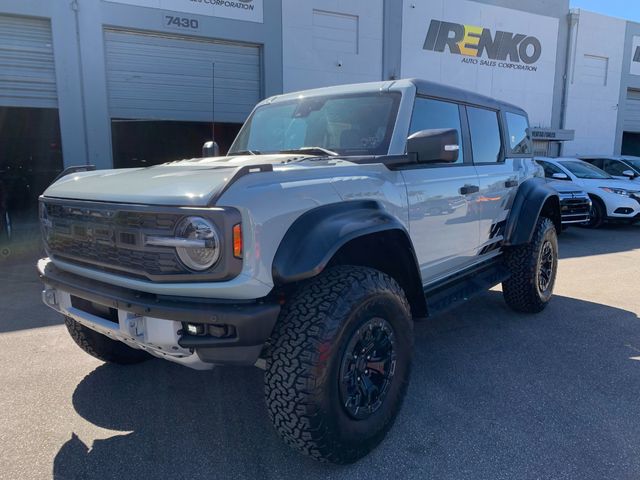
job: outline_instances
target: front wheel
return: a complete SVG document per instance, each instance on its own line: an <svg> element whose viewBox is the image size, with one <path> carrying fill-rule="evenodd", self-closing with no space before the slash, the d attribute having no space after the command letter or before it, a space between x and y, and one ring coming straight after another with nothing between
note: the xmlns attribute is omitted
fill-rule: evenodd
<svg viewBox="0 0 640 480"><path fill-rule="evenodd" d="M604 224L606 217L606 208L604 204L598 199L592 197L592 204L590 212L590 220L582 225L587 228L595 229L599 228Z"/></svg>
<svg viewBox="0 0 640 480"><path fill-rule="evenodd" d="M402 403L409 380L413 347L413 328L409 305L403 291L395 281L384 273L368 268L353 266L338 266L324 272L304 285L284 307L272 336L265 375L265 392L269 415L276 429L288 445L318 460L342 464L354 462L368 453L380 443L393 423Z"/></svg>
<svg viewBox="0 0 640 480"><path fill-rule="evenodd" d="M504 300L514 310L527 313L536 313L542 311L547 305L551 299L556 278L558 262L558 245L556 231L552 220L543 217L538 219L531 242L525 245L508 248L505 252L505 261L512 275L502 284Z"/></svg>

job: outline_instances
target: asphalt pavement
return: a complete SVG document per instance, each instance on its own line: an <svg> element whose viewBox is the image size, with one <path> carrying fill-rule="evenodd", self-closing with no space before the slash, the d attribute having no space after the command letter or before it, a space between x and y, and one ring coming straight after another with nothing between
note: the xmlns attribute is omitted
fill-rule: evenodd
<svg viewBox="0 0 640 480"><path fill-rule="evenodd" d="M269 423L263 400L262 372L254 368L222 368L202 373L159 360L128 367L109 366L85 354L71 341L59 317L40 303L40 285L34 269L36 254L23 251L2 250L0 260L0 479L57 479L340 479L639 479L640 470L640 227L608 227L596 232L573 227L560 240L561 258L555 298L544 313L537 315L514 314L505 306L498 288L481 295L449 313L416 325L416 352L411 383L401 414L383 444L355 465L343 467L316 463L285 447Z"/></svg>

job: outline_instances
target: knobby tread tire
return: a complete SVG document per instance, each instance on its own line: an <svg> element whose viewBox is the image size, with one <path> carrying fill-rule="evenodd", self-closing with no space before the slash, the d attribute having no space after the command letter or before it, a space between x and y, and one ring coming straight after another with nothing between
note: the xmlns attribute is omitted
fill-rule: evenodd
<svg viewBox="0 0 640 480"><path fill-rule="evenodd" d="M127 365L139 363L154 358L145 351L132 348L121 342L109 338L82 325L66 315L64 319L66 327L71 337L80 348L90 355L105 362L123 365Z"/></svg>
<svg viewBox="0 0 640 480"><path fill-rule="evenodd" d="M408 302L403 291L395 280L383 273L369 268L352 266L338 266L327 270L304 285L285 305L272 335L265 374L265 396L270 419L286 444L316 460L341 464L351 463L365 455L381 441L392 424L404 398L409 378L413 345L413 326ZM402 347L407 350L408 360L404 376L398 379L397 396L393 398L387 397L381 409L388 404L389 408L381 422L381 428L367 438L347 439L337 434L334 421L346 414L328 407L332 382L338 383L337 375L333 378L331 364L339 361L341 340L352 313L365 301L379 295L396 304L400 313L395 320L396 336L402 337Z"/></svg>
<svg viewBox="0 0 640 480"><path fill-rule="evenodd" d="M554 250L557 255L557 236L553 222L548 218L542 217L537 220L536 228L530 243L510 248L504 252L506 264L511 272L510 278L502 283L503 296L508 306L516 311L526 313L537 313L543 310L550 300L550 296L546 298L540 294L536 281L539 258L539 253L545 239L551 237L554 244ZM554 272L550 290L554 287L556 273Z"/></svg>

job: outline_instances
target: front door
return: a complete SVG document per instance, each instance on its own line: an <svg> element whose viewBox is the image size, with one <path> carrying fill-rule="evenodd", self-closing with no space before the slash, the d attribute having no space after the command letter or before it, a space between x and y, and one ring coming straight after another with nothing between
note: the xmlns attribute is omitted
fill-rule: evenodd
<svg viewBox="0 0 640 480"><path fill-rule="evenodd" d="M424 164L401 171L406 183L409 202L409 217L410 233L421 269L423 281L427 284L472 264L477 253L478 239L478 226L473 207L477 199L479 187L476 170L468 157L468 149L464 142L461 117L462 108L454 103L425 98L417 98L411 123L410 134L421 130L451 128L457 129L461 140L458 161L453 164Z"/></svg>

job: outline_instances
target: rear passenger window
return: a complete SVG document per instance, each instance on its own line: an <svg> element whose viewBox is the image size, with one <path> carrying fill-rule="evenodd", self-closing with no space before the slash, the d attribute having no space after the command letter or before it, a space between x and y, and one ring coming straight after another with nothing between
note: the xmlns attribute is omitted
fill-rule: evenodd
<svg viewBox="0 0 640 480"><path fill-rule="evenodd" d="M509 134L510 151L514 154L531 154L532 150L528 130L529 127L527 118L525 116L508 112L506 114L507 127Z"/></svg>
<svg viewBox="0 0 640 480"><path fill-rule="evenodd" d="M496 163L500 160L501 142L501 138L498 120L497 112L480 108L472 107L467 107L467 112L471 137L471 142L474 164L491 163Z"/></svg>
<svg viewBox="0 0 640 480"><path fill-rule="evenodd" d="M460 113L458 105L453 103L424 98L416 98L410 129L410 135L419 131L431 129L456 129L458 132L460 147L458 158L456 163L463 163L464 160L463 155L461 126Z"/></svg>

